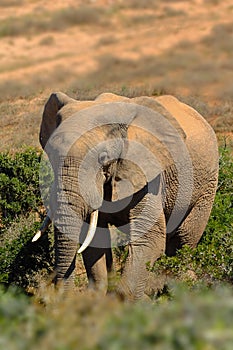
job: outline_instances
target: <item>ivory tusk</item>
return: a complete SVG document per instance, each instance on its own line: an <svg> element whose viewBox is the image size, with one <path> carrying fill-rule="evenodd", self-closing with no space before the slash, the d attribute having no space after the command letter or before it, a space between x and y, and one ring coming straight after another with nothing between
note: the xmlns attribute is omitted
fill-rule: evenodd
<svg viewBox="0 0 233 350"><path fill-rule="evenodd" d="M97 225L98 217L98 209L91 214L90 221L89 229L86 236L85 240L80 248L79 247L78 253L81 253L88 247L92 240L95 234L96 229Z"/></svg>
<svg viewBox="0 0 233 350"><path fill-rule="evenodd" d="M49 211L39 230L37 232L32 239L32 242L34 242L38 240L47 229L51 222L50 215L51 215L50 211Z"/></svg>
<svg viewBox="0 0 233 350"><path fill-rule="evenodd" d="M38 230L37 232L32 239L32 242L34 242L38 240L41 236L42 234L41 230Z"/></svg>

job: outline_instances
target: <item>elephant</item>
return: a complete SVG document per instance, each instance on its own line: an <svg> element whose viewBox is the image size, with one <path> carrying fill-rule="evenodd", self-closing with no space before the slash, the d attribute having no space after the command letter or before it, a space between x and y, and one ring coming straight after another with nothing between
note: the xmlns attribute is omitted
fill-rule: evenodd
<svg viewBox="0 0 233 350"><path fill-rule="evenodd" d="M50 189L49 214L36 240L45 230L52 219L54 224L55 244L55 285L63 285L64 289L74 288L75 264L77 253L81 253L90 286L104 293L108 291L108 276L114 271L112 247L119 245L128 245L128 254L123 271L115 286L115 293L124 299L135 300L144 298L149 274L147 263L152 264L164 254L172 256L184 245L196 247L204 231L209 218L215 196L218 179L218 147L215 133L205 119L194 109L171 95L152 97L143 96L130 98L110 93L103 93L91 101L80 101L72 98L61 92L53 92L45 104L40 129L40 144L48 156L54 175L54 180ZM114 231L110 230L113 225Z"/></svg>

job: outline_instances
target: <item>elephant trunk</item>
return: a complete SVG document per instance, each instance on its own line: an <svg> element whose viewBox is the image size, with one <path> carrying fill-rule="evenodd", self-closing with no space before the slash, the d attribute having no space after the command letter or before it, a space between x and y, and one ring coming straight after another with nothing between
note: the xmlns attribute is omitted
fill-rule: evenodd
<svg viewBox="0 0 233 350"><path fill-rule="evenodd" d="M80 194L73 181L70 188L69 178L63 179L63 188L58 186L54 200L51 204L53 208L54 215L55 237L55 264L56 276L55 283L62 282L65 289L74 284L75 272L75 264L78 244L82 242L82 245L78 252L79 253L83 252L90 244L95 234L98 218L98 210L91 208Z"/></svg>
<svg viewBox="0 0 233 350"><path fill-rule="evenodd" d="M75 273L75 265L77 250L77 246L79 242L79 237L81 230L82 232L83 221L81 217L72 213L72 209L66 206L59 205L55 213L54 222L54 232L55 240L54 244L55 252L55 284L62 283L65 289L72 287L74 283Z"/></svg>
<svg viewBox="0 0 233 350"><path fill-rule="evenodd" d="M77 242L68 236L70 235L65 234L59 230L56 226L54 226L55 240L55 281L54 279L55 284L61 284L61 282L64 289L72 288L74 284L75 274L74 275L75 269L75 264L77 248Z"/></svg>

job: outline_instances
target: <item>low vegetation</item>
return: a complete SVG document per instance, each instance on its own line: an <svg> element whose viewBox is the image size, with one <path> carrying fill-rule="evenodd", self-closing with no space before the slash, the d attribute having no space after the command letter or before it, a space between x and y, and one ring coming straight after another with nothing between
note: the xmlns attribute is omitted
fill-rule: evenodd
<svg viewBox="0 0 233 350"><path fill-rule="evenodd" d="M46 308L38 304L38 300L34 301L12 289L7 291L0 289L0 322L1 326L0 343L2 348L16 350L43 349L59 350L94 349L98 350L131 349L187 349L219 349L230 350L233 344L232 329L233 297L232 292L226 287L217 287L211 291L200 287L188 293L186 288L181 285L170 285L172 301L167 300L157 304L146 303L124 304L110 297L104 298L97 295L89 294L75 296L65 299L58 295L53 295L54 301L46 304ZM51 294L46 293L46 300L51 299Z"/></svg>
<svg viewBox="0 0 233 350"><path fill-rule="evenodd" d="M43 239L39 245L32 245L31 238L38 228L41 221L44 215L43 211L39 185L39 172L41 153L34 149L28 148L25 150L15 154L4 153L0 154L0 283L10 284L13 283L23 288L28 288L35 285L39 273L48 273L52 264L52 249L48 238Z"/></svg>
<svg viewBox="0 0 233 350"><path fill-rule="evenodd" d="M30 211L36 210L41 202L39 188L39 177L40 155L33 149L28 149L24 152L18 153L13 156L7 153L0 154L0 191L1 195L0 200L1 226L6 226L20 215L24 214Z"/></svg>
<svg viewBox="0 0 233 350"><path fill-rule="evenodd" d="M51 273L53 264L53 240L51 230L36 244L31 243L31 239L36 231L44 215L38 190L38 171L41 154L31 148L15 154L3 153L0 158L1 182L0 212L1 216L0 249L0 322L1 326L0 345L8 349L38 349L42 347L53 349L117 349L140 348L151 349L157 344L161 349L230 349L233 343L231 329L233 297L232 291L233 273L233 240L232 179L233 175L232 148L228 145L223 145L220 149L220 172L218 189L212 213L207 227L200 243L196 249L183 248L174 258L163 257L153 266L148 266L153 274L166 275L167 283L160 293L151 295L152 302L132 305L123 304L111 297L105 298L92 294L82 294L65 299L57 292L53 291L46 281ZM117 250L118 259L124 259L124 251Z"/></svg>

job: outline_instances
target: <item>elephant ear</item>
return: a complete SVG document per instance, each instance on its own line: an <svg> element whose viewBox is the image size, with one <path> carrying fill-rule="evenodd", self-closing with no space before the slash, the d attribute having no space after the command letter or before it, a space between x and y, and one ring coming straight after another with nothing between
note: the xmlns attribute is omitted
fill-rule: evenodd
<svg viewBox="0 0 233 350"><path fill-rule="evenodd" d="M159 103L151 98L144 97L140 97L130 100L137 112L135 117L128 127L127 134L127 138L125 144L125 153L119 163L116 175L116 183L113 189L113 199L117 198L122 199L125 193L129 196L138 191L148 184L153 185L153 181L161 174L163 174L171 169L176 169L179 174L178 182L183 186L184 191L190 192L190 187L186 185L192 184L192 176L190 180L189 174L192 174L192 165L189 154L185 144L186 134L173 116Z"/></svg>
<svg viewBox="0 0 233 350"><path fill-rule="evenodd" d="M44 148L50 136L59 125L61 123L61 119L59 114L58 113L61 108L71 102L75 102L76 101L65 94L61 92L56 92L51 94L48 100L45 105L43 113L41 126L40 131L40 135L39 137L41 146Z"/></svg>
<svg viewBox="0 0 233 350"><path fill-rule="evenodd" d="M184 131L176 119L159 101L152 97L142 96L141 97L137 97L132 99L131 102L147 107L162 115L163 117L167 119L170 124L175 128L181 137L182 138L185 140L186 139L186 135Z"/></svg>

